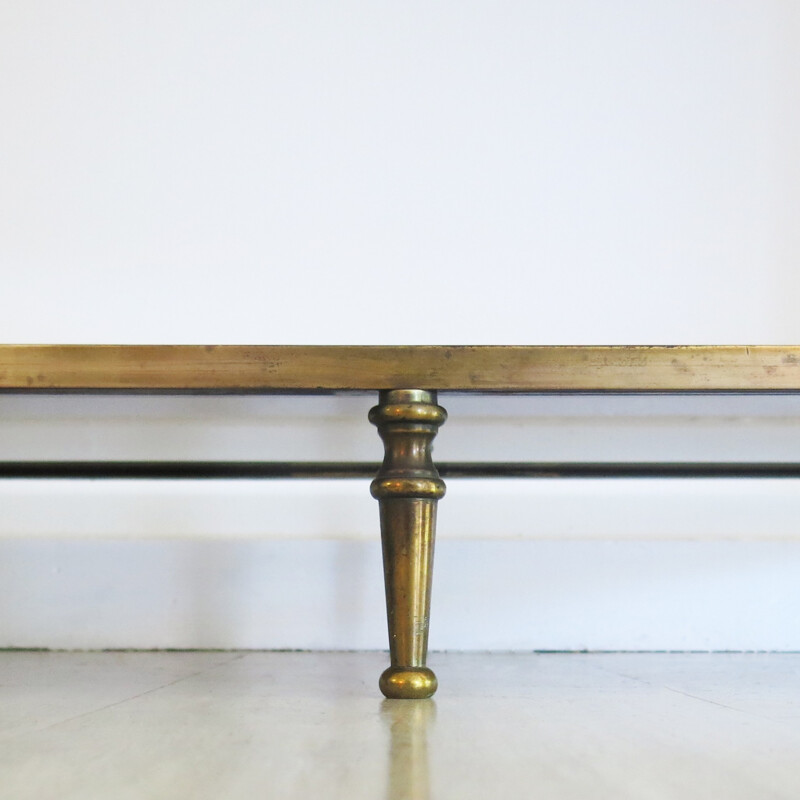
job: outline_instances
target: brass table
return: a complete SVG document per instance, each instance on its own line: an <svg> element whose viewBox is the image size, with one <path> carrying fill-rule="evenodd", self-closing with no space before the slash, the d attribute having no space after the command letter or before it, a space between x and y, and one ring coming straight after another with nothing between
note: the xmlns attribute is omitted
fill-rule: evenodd
<svg viewBox="0 0 800 800"><path fill-rule="evenodd" d="M800 393L800 346L616 346L612 347L380 346L234 346L0 345L0 392L215 393L285 393L378 392L378 403L368 414L384 442L385 458L371 485L372 495L379 499L391 665L380 678L380 688L388 698L425 698L437 689L436 677L426 665L436 505L446 488L431 458L432 442L447 413L437 402L437 392L521 393ZM800 473L798 465L664 465L662 474L708 474L755 475ZM122 467L102 463L78 465L76 473L97 476L116 469L119 475L137 476L135 464ZM5 475L53 475L53 465L3 465ZM469 475L494 467L498 474L537 474L536 468L510 465L477 465ZM594 474L590 465L564 465L562 474ZM635 473L637 465L608 465L611 474ZM244 471L228 464L230 476L239 477Z"/></svg>

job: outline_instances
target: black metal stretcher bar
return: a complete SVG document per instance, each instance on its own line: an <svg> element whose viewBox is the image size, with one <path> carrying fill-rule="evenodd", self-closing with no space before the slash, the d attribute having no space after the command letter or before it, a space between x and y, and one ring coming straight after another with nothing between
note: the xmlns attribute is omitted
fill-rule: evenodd
<svg viewBox="0 0 800 800"><path fill-rule="evenodd" d="M207 480L256 479L373 478L381 465L370 462L256 462L234 461L0 461L0 479L146 479L165 480L203 479ZM800 478L800 463L780 462L475 462L467 463L445 462L436 465L442 478L582 478Z"/></svg>

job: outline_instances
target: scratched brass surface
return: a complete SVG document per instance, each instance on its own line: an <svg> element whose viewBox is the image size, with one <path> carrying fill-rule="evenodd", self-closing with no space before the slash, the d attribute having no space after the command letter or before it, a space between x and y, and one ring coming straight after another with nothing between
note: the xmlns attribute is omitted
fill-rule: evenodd
<svg viewBox="0 0 800 800"><path fill-rule="evenodd" d="M372 495L379 499L391 665L381 676L379 686L386 697L396 699L421 699L429 697L437 690L437 678L426 665L437 500L445 494L445 487L432 461L432 441L447 415L444 409L437 405L435 393L418 390L381 391L379 404L369 412L370 421L377 426L385 447L385 458L371 487Z"/></svg>
<svg viewBox="0 0 800 800"><path fill-rule="evenodd" d="M318 392L345 390L371 391L421 386L437 390L500 392L649 391L800 391L800 346L641 346L587 347L415 346L404 347L364 346L239 346L157 345L150 346L0 345L0 389L79 390L301 391Z"/></svg>

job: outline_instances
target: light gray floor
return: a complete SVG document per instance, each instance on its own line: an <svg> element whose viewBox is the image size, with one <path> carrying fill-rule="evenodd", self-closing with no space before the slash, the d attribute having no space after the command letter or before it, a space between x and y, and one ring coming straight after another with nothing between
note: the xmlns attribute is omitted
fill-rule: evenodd
<svg viewBox="0 0 800 800"><path fill-rule="evenodd" d="M439 675L441 688L434 701L383 701L375 685L386 656L374 653L64 653L0 652L0 799L203 798L459 798L582 798L797 798L800 794L800 654L433 654L430 660Z"/></svg>

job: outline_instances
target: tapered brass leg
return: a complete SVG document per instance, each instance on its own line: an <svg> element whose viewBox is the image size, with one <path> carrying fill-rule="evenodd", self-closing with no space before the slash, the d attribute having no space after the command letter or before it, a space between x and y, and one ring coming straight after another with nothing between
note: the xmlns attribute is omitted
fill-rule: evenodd
<svg viewBox="0 0 800 800"><path fill-rule="evenodd" d="M447 419L446 411L436 404L436 392L413 390L386 390L380 393L379 404L370 411L369 418L377 427L385 446L385 459L371 487L372 495L379 499L391 665L381 676L380 689L387 698L418 699L429 697L437 690L437 678L426 666L432 569L437 501L446 491L432 460L432 441L439 427Z"/></svg>

